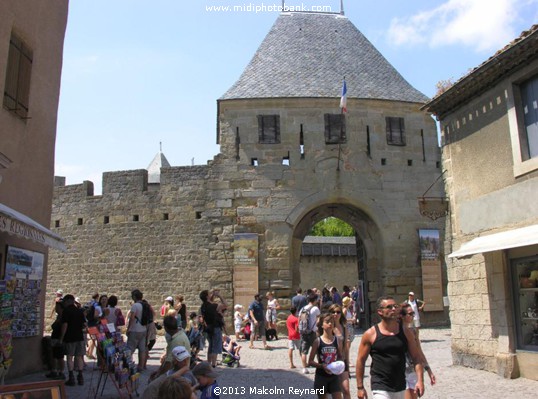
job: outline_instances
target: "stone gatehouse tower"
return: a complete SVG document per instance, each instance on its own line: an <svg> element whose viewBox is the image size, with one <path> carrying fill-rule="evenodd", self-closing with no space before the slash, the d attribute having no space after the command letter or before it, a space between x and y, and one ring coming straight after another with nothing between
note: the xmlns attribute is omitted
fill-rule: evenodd
<svg viewBox="0 0 538 399"><path fill-rule="evenodd" d="M239 79L218 101L217 141L221 152L205 166L161 168L160 183L149 183L147 170L104 172L102 196L94 196L92 182L71 186L56 185L52 226L68 243L68 253L50 255L49 288L74 291L83 298L95 290L116 294L127 302L131 288L138 287L155 303L160 303L166 295L184 293L187 303L194 310L199 307L198 292L204 288L217 287L232 301L242 296L240 290L274 290L279 298L289 298L296 287L301 285L300 261L302 241L314 224L329 216L335 216L350 224L357 233L357 268L349 278L350 285L363 280L365 296L371 303L381 294L392 294L402 301L410 289L423 295L418 229L438 229L444 238L443 218L434 222L420 215L417 199L440 175L440 155L433 118L419 108L429 99L408 84L344 15L294 12L281 14ZM258 240L254 280L245 283L235 271L238 247L236 240L241 233L252 233ZM344 75L347 83L347 114L340 113L339 102ZM430 321L447 320L444 311L429 314ZM429 194L444 197L440 183Z"/></svg>

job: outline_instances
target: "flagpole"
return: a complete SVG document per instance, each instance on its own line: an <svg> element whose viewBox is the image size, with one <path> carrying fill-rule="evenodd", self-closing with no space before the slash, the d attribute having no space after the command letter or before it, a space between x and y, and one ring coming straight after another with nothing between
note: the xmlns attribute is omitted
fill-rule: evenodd
<svg viewBox="0 0 538 399"><path fill-rule="evenodd" d="M341 148L341 145L343 133L344 111L344 108L348 106L342 102L344 98L347 94L347 90L345 80L345 76L344 76L341 101L340 107L341 109L341 128L338 145L338 152L337 167L336 171L340 171Z"/></svg>

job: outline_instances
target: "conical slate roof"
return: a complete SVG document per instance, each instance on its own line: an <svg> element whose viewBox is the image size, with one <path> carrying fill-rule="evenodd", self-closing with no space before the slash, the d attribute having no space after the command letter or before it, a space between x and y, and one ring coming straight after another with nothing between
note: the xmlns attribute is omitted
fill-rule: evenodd
<svg viewBox="0 0 538 399"><path fill-rule="evenodd" d="M147 169L148 173L148 183L160 183L160 171L161 167L170 167L170 165L164 154L160 150L154 158L150 164Z"/></svg>
<svg viewBox="0 0 538 399"><path fill-rule="evenodd" d="M343 78L346 78L348 98L378 99L423 103L429 98L411 86L351 22L345 16L338 14L306 13L293 12L280 15L237 82L222 96L220 100L252 98L313 97L340 97Z"/></svg>

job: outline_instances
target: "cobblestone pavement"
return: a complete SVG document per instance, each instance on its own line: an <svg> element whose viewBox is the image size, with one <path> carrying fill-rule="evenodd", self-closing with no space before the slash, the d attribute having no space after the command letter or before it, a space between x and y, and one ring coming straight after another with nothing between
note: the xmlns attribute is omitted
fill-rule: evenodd
<svg viewBox="0 0 538 399"><path fill-rule="evenodd" d="M287 353L287 339L269 342L273 350L267 351L261 349L261 342L256 342L257 349L249 349L247 343L242 343L240 368L235 369L219 366L219 384L222 389L221 399L268 398L274 399L287 398L315 399L316 395L297 393L302 389L313 389L313 368L310 374L303 375L298 354L295 354L295 364L298 368L290 370ZM429 362L437 377L437 384L433 387L427 382L424 398L440 399L457 398L507 398L522 399L538 397L538 381L520 378L513 380L504 379L493 373L452 365L450 349L450 329L422 329L421 334L422 345ZM66 387L68 399L79 399L94 398L100 373L94 369L95 361L89 361L85 373L85 386ZM140 376L138 392L142 393L146 385L150 373L158 367L158 359L165 346L164 338L160 336L148 362L148 369ZM356 398L355 363L360 335L357 335L351 346L351 397ZM97 398L108 399L115 399L120 397L112 382L108 379L102 396L97 392ZM18 381L32 381L43 379L42 374L35 374ZM369 388L369 366L366 370L365 386ZM371 399L371 393L368 388L368 394Z"/></svg>

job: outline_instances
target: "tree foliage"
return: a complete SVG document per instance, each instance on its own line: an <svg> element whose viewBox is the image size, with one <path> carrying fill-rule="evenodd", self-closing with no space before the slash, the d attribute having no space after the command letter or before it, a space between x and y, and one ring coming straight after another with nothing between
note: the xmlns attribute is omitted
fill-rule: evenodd
<svg viewBox="0 0 538 399"><path fill-rule="evenodd" d="M309 234L313 236L330 236L349 237L353 237L355 234L354 229L348 224L340 219L333 217L329 217L322 220L315 225L313 227Z"/></svg>

